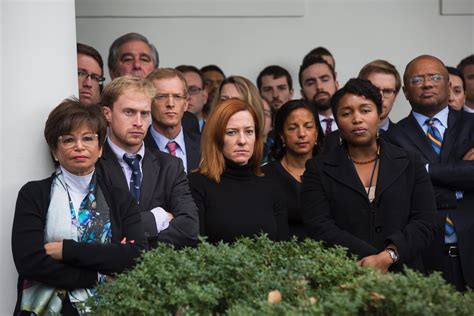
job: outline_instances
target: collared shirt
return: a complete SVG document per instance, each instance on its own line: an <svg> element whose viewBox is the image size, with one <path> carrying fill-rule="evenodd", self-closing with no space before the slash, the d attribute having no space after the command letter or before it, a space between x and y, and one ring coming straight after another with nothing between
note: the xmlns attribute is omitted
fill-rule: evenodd
<svg viewBox="0 0 474 316"><path fill-rule="evenodd" d="M153 125L150 130L152 136L160 151L170 154L166 146L170 141L174 141L177 143L176 150L176 157L182 159L185 171L187 174L187 166L186 149L184 139L183 127L177 136L173 139L169 139L161 134L155 130Z"/></svg>
<svg viewBox="0 0 474 316"><path fill-rule="evenodd" d="M432 124L438 129L443 139L445 131L448 127L448 120L449 108L447 105L444 109L439 112L431 118L435 118L439 119ZM411 112L420 126L423 130L426 135L428 129L428 125L424 123L430 118L422 114L415 112ZM463 199L463 191L456 191L455 193L457 199ZM425 166L428 173L429 173L429 163Z"/></svg>
<svg viewBox="0 0 474 316"><path fill-rule="evenodd" d="M331 130L332 132L338 130L338 127L334 118L333 114L332 114L328 117L324 116L320 114L318 114L319 119L323 133L326 131L326 127L327 125L326 121L323 121L328 118L334 119L333 120L331 126Z"/></svg>
<svg viewBox="0 0 474 316"><path fill-rule="evenodd" d="M201 133L202 132L205 122L204 118L200 117L202 118L198 118L199 129Z"/></svg>
<svg viewBox="0 0 474 316"><path fill-rule="evenodd" d="M116 156L119 163L122 168L124 174L128 185L129 187L132 173L133 172L129 165L123 160L123 155L126 154L130 155L131 154L139 154L142 158L139 162L140 170L142 175L143 175L142 164L143 158L145 154L145 147L143 143L142 144L138 152L134 153L128 153L113 143L110 138L107 138L107 141L112 150Z"/></svg>
<svg viewBox="0 0 474 316"><path fill-rule="evenodd" d="M387 131L388 129L390 124L390 120L388 118L380 127L379 125L379 130Z"/></svg>
<svg viewBox="0 0 474 316"><path fill-rule="evenodd" d="M437 128L439 131L442 137L444 138L444 133L448 126L447 122L448 122L449 107L447 105L446 107L431 118L435 118L439 120L435 121L434 120L433 126ZM426 124L425 123L427 119L430 119L430 117L424 115L416 112L412 112L412 114L426 135L428 129L428 125Z"/></svg>
<svg viewBox="0 0 474 316"><path fill-rule="evenodd" d="M474 109L471 108L464 104L463 106L463 110L466 112L470 113L474 113Z"/></svg>

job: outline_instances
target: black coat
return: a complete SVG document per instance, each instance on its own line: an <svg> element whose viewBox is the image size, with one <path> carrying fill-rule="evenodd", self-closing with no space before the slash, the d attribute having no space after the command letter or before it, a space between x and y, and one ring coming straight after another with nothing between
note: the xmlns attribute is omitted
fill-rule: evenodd
<svg viewBox="0 0 474 316"><path fill-rule="evenodd" d="M444 239L444 230L446 210L450 210L450 215L454 222L457 236L461 262L465 280L470 287L474 287L474 161L463 161L463 156L469 149L474 148L474 115L463 111L457 111L450 108L448 118L448 126L444 134L442 147L439 159L435 154L424 132L412 114L398 122L395 127L382 136L389 141L407 150L414 151L420 155L422 163L429 166L429 175L434 188L438 210L436 239L426 256L427 264L436 263L443 249ZM463 199L456 200L456 191L463 191Z"/></svg>
<svg viewBox="0 0 474 316"><path fill-rule="evenodd" d="M101 189L109 207L112 235L111 244L82 243L71 240L63 240L63 259L58 261L47 255L44 249L44 234L47 213L50 201L50 196L52 177L43 180L29 182L23 186L19 192L16 204L12 233L12 244L13 258L19 275L17 310L21 301L23 279L27 279L43 283L56 288L71 290L82 288L91 288L96 285L98 278L98 272L105 274L119 273L132 267L142 251L148 248L141 220L136 203L131 195L119 188L105 186L101 177L97 174L97 182ZM134 243L120 244L124 237L128 240L134 240Z"/></svg>
<svg viewBox="0 0 474 316"><path fill-rule="evenodd" d="M400 262L392 268L400 270L402 263L422 271L420 251L428 246L433 238L436 207L432 187L424 166L416 155L405 151L387 143L381 142L378 177L373 208L370 203L365 190L350 159L342 146L338 146L308 161L303 178L302 200L303 218L310 237L323 241L330 245L341 245L348 248L349 252L361 258L379 253L390 243L396 244L400 254Z"/></svg>
<svg viewBox="0 0 474 316"><path fill-rule="evenodd" d="M192 197L181 159L172 156L163 152L146 149L142 163L143 176L140 193L140 201L139 206L146 234L151 247L155 247L159 241L172 244L179 248L186 246L193 246L197 244L199 227L198 218L198 210ZM124 174L115 154L106 141L102 157L97 171L103 175L106 185L119 187L128 191L128 185ZM154 216L150 211L156 207L160 207L173 214L174 218L168 228L158 233Z"/></svg>

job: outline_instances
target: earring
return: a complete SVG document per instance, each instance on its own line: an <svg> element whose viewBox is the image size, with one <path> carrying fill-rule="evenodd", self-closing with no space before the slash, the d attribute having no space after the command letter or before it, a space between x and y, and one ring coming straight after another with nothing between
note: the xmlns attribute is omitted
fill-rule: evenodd
<svg viewBox="0 0 474 316"><path fill-rule="evenodd" d="M376 136L376 140L379 140L380 136L379 130L377 130Z"/></svg>
<svg viewBox="0 0 474 316"><path fill-rule="evenodd" d="M344 140L340 134L339 138L339 142L340 146L343 146L344 142Z"/></svg>
<svg viewBox="0 0 474 316"><path fill-rule="evenodd" d="M286 147L286 144L284 143L283 142L282 147Z"/></svg>

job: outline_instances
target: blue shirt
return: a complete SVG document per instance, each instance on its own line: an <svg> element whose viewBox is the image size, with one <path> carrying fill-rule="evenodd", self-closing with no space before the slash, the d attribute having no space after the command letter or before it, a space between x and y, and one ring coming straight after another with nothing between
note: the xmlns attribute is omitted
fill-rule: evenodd
<svg viewBox="0 0 474 316"><path fill-rule="evenodd" d="M170 154L166 146L168 142L173 141L177 143L176 150L176 157L180 158L183 162L184 170L187 174L187 166L186 149L184 139L184 133L182 127L178 135L173 139L169 139L155 130L153 126L151 126L150 132L158 147L160 151Z"/></svg>

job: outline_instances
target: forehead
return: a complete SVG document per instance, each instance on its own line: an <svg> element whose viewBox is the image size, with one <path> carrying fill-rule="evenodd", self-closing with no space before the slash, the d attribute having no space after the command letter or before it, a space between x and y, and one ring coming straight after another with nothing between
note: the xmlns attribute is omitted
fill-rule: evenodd
<svg viewBox="0 0 474 316"><path fill-rule="evenodd" d="M152 100L151 101L150 97L143 92L135 88L126 88L120 95L114 103L113 108L127 107L128 108L134 108L134 109L146 111L150 109Z"/></svg>
<svg viewBox="0 0 474 316"><path fill-rule="evenodd" d="M224 84L221 91L221 95L225 95L231 97L241 98L242 97L236 87L233 83L228 83Z"/></svg>
<svg viewBox="0 0 474 316"><path fill-rule="evenodd" d="M234 128L243 127L254 126L254 121L252 116L250 112L246 110L245 111L241 111L237 112L230 117L228 122L226 128Z"/></svg>
<svg viewBox="0 0 474 316"><path fill-rule="evenodd" d="M412 62L407 69L406 72L409 76L418 75L437 73L444 75L447 75L447 70L442 63L440 63L437 59L426 57L420 58Z"/></svg>
<svg viewBox="0 0 474 316"><path fill-rule="evenodd" d="M183 74L188 85L189 86L195 86L202 87L203 83L200 76L197 73L193 72L185 72Z"/></svg>
<svg viewBox="0 0 474 316"><path fill-rule="evenodd" d="M151 50L149 46L145 42L137 40L132 40L134 41L129 41L123 44L119 47L119 53L120 55L128 53L132 53L145 54L151 55Z"/></svg>
<svg viewBox="0 0 474 316"><path fill-rule="evenodd" d="M459 76L451 74L449 74L449 79L454 87L454 85L458 86L462 86L462 80Z"/></svg>
<svg viewBox="0 0 474 316"><path fill-rule="evenodd" d="M302 72L302 79L305 80L306 78L319 77L328 75L333 79L334 79L331 71L328 65L326 64L321 63L317 63L310 66Z"/></svg>
<svg viewBox="0 0 474 316"><path fill-rule="evenodd" d="M77 56L77 62L78 68L84 69L88 71L93 73L100 74L101 76L102 72L100 66L97 61L93 58L91 56L79 53Z"/></svg>
<svg viewBox="0 0 474 316"><path fill-rule="evenodd" d="M394 75L392 74L385 73L371 72L367 77L367 78L371 83L379 88L395 88L396 84L396 79Z"/></svg>
<svg viewBox="0 0 474 316"><path fill-rule="evenodd" d="M337 105L338 108L346 108L359 107L363 105L367 105L371 106L376 107L375 103L371 100L366 98L363 96L356 95L351 93L347 93L340 99Z"/></svg>
<svg viewBox="0 0 474 316"><path fill-rule="evenodd" d="M284 76L277 78L276 78L272 75L266 75L262 76L262 85L276 85L274 86L283 85L288 85L287 78Z"/></svg>
<svg viewBox="0 0 474 316"><path fill-rule="evenodd" d="M289 114L285 121L286 124L290 124L292 122L296 120L313 121L314 121L314 116L312 112L305 108L298 108L289 113Z"/></svg>
<svg viewBox="0 0 474 316"><path fill-rule="evenodd" d="M224 78L220 72L213 70L208 71L204 72L204 76L206 79L217 80L223 80Z"/></svg>
<svg viewBox="0 0 474 316"><path fill-rule="evenodd" d="M185 87L183 83L180 78L177 77L156 79L152 81L152 82L156 89L158 93L181 93L184 91Z"/></svg>

